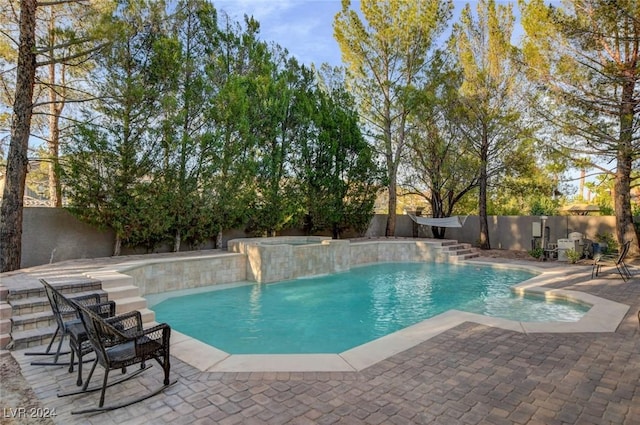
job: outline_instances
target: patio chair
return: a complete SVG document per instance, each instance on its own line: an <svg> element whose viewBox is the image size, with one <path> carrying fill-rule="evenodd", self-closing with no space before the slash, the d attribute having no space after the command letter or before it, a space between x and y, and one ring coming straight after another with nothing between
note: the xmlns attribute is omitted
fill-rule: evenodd
<svg viewBox="0 0 640 425"><path fill-rule="evenodd" d="M68 365L70 374L74 371L75 357L78 357L78 369L77 386L82 385L82 368L83 356L93 351L88 339L86 332L73 302L90 308L102 317L111 317L115 315L116 306L114 301L101 302L100 294L96 293L72 298L68 298L43 279L39 279L45 289L57 327L49 344L44 353L25 353L29 355L53 355L51 348L54 341L60 332L60 338L53 362L32 362L31 365L52 366ZM69 335L70 362L59 362L59 356L69 352L60 352L65 336Z"/></svg>
<svg viewBox="0 0 640 425"><path fill-rule="evenodd" d="M548 259L557 259L558 255L558 247L556 243L547 243L546 246L543 251L543 256L540 258L544 261Z"/></svg>
<svg viewBox="0 0 640 425"><path fill-rule="evenodd" d="M632 276L624 261L629 251L631 241L627 241L622 246L617 256L595 255L594 260L591 279L595 276L597 277L602 266L615 266L622 279L626 282Z"/></svg>
<svg viewBox="0 0 640 425"><path fill-rule="evenodd" d="M135 311L108 318L102 318L92 310L80 304L76 305L96 356L93 366L81 391L58 395L63 396L101 390L101 395L97 407L70 412L76 414L112 410L130 405L147 399L159 393L177 381L170 382L170 338L171 328L165 323L159 324L144 330L140 311ZM156 390L133 399L112 405L104 406L106 388L127 380L135 376L148 368L144 362L154 358L162 368L164 373L163 386ZM140 363L140 370L108 384L109 372L115 369L121 369L125 374L125 367ZM101 387L89 388L89 383L98 363L104 368L103 382Z"/></svg>

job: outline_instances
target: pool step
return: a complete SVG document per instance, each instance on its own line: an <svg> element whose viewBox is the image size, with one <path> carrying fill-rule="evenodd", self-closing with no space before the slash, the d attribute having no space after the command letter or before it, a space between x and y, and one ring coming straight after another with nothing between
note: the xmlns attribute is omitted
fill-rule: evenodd
<svg viewBox="0 0 640 425"><path fill-rule="evenodd" d="M456 243L443 244L441 248L443 253L447 255L450 262L457 262L467 260L467 259L479 257L479 253L470 244L466 243L457 243L457 241L452 241Z"/></svg>

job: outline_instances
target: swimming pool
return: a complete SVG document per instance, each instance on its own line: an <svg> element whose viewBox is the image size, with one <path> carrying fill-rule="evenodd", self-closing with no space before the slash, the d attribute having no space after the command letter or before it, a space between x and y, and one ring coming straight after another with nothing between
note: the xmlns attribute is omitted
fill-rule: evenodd
<svg viewBox="0 0 640 425"><path fill-rule="evenodd" d="M383 263L353 268L348 272L272 284L245 284L221 290L214 288L189 295L176 296L160 301L151 307L155 311L157 320L167 322L176 330L232 354L317 353L338 353L396 331L451 309L459 310L520 321L577 321L588 309L585 305L562 302L548 302L543 299L517 296L510 291L510 286L535 276L527 271L445 263Z"/></svg>

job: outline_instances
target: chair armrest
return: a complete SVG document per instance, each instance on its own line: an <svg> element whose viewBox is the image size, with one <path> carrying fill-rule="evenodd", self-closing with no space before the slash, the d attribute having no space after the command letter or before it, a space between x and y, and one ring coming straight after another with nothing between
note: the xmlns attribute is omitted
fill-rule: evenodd
<svg viewBox="0 0 640 425"><path fill-rule="evenodd" d="M101 301L99 294L94 293L75 297L66 298L60 294L58 298L59 300L57 304L58 311L63 315L75 314L77 315L76 309L73 304L77 304L86 307L93 305L99 304Z"/></svg>
<svg viewBox="0 0 640 425"><path fill-rule="evenodd" d="M101 303L101 299L100 294L94 293L92 294L84 295L76 297L71 297L70 299L79 304L83 306L95 305Z"/></svg>
<svg viewBox="0 0 640 425"><path fill-rule="evenodd" d="M133 311L103 319L109 324L115 328L119 332L123 334L122 337L129 339L134 338L138 334L143 331L143 326L141 314L139 311Z"/></svg>
<svg viewBox="0 0 640 425"><path fill-rule="evenodd" d="M616 254L597 254L594 256L594 260L596 263L602 261L616 261L620 255Z"/></svg>
<svg viewBox="0 0 640 425"><path fill-rule="evenodd" d="M85 306L90 310L94 312L103 318L110 318L115 316L116 308L116 303L113 301L109 301L101 303Z"/></svg>
<svg viewBox="0 0 640 425"><path fill-rule="evenodd" d="M142 356L156 351L161 348L168 350L169 348L171 328L168 324L163 323L146 329L136 336L135 341L136 356Z"/></svg>

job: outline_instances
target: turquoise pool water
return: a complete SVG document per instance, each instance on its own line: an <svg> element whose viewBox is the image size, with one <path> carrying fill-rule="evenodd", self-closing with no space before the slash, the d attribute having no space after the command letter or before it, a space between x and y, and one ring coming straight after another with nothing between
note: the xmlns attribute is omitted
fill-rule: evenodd
<svg viewBox="0 0 640 425"><path fill-rule="evenodd" d="M176 330L232 354L319 353L338 353L386 335L451 309L459 310L520 321L577 321L589 308L579 304L562 302L548 302L543 299L515 296L509 287L535 275L526 271L444 263L380 263L351 269L349 272L272 284L250 284L224 289L173 297L152 306L158 321L169 323Z"/></svg>

